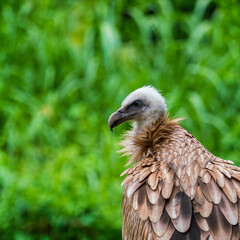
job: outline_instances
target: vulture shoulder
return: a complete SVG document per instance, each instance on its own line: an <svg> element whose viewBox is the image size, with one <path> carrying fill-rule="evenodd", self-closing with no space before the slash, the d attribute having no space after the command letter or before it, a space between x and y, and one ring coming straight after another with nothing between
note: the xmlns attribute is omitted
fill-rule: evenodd
<svg viewBox="0 0 240 240"><path fill-rule="evenodd" d="M129 131L125 139L122 144L125 148L121 151L130 156L130 162L136 162L132 167L124 171L121 175L127 175L121 184L124 186L123 201L123 226L122 235L124 240L133 240L188 239L214 239L218 240L239 239L240 187L240 168L231 164L233 163L216 157L200 144L194 136L178 125L178 120L170 120L166 117L161 122L157 122L139 132Z"/></svg>

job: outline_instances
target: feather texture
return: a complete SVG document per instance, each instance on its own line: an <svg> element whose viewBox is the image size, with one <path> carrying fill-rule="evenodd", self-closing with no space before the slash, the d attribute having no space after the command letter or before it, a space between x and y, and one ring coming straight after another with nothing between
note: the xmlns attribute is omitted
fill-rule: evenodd
<svg viewBox="0 0 240 240"><path fill-rule="evenodd" d="M166 116L159 121L155 122L136 132L132 130L127 133L123 142L124 148L122 151L127 155L131 155L129 163L134 162L136 163L121 174L126 176L121 184L124 186L123 201L123 239L129 240L133 240L137 239L141 240L186 239L223 239L230 240L239 239L240 193L240 169L228 161L216 157L207 150L188 132L178 125L178 120L171 120Z"/></svg>

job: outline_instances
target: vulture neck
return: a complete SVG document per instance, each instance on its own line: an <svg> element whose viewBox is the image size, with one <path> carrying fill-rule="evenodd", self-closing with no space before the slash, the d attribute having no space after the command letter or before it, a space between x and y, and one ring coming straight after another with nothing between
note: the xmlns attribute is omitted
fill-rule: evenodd
<svg viewBox="0 0 240 240"><path fill-rule="evenodd" d="M154 112L147 116L143 117L142 118L137 120L133 122L133 129L136 131L141 131L143 129L152 125L152 123L155 123L161 121L165 116L165 114L164 113L160 113L157 111L158 112Z"/></svg>
<svg viewBox="0 0 240 240"><path fill-rule="evenodd" d="M131 156L127 165L131 164L131 163L140 161L146 157L155 155L161 148L161 145L168 141L172 138L174 133L180 128L179 124L180 118L171 119L167 114L161 118L141 127L137 126L133 126L132 130L126 132L125 139L120 143L124 148L118 152L122 152L125 155L131 155Z"/></svg>

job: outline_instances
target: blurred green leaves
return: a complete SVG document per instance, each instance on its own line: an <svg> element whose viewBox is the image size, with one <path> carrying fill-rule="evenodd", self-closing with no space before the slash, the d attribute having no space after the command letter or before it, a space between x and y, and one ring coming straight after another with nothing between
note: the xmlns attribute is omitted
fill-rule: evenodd
<svg viewBox="0 0 240 240"><path fill-rule="evenodd" d="M0 3L0 168L0 239L112 239L121 238L121 198L122 192L120 175L127 160L117 154L119 137L127 125L120 126L113 135L108 129L107 122L109 115L119 107L122 100L129 92L141 86L150 84L161 90L167 101L170 114L188 118L182 124L192 133L211 151L216 155L239 163L240 151L239 135L240 107L240 42L239 15L240 7L237 1L215 1L201 0L189 2L184 0L178 1L116 1L39 1L22 0L14 3L9 0Z"/></svg>

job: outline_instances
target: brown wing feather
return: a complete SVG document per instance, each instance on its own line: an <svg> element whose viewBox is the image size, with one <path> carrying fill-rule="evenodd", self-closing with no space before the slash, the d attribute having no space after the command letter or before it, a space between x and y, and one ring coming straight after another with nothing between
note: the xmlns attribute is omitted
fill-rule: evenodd
<svg viewBox="0 0 240 240"><path fill-rule="evenodd" d="M237 225L234 225L232 229L232 233L231 240L239 240L240 236L239 231L239 224L235 224Z"/></svg>
<svg viewBox="0 0 240 240"><path fill-rule="evenodd" d="M230 239L231 237L232 232L232 228L221 212L217 205L214 204L213 207L212 211L209 217L206 219L208 223L211 235L212 235L213 239L219 240L223 240Z"/></svg>
<svg viewBox="0 0 240 240"><path fill-rule="evenodd" d="M166 199L168 199L171 195L173 189L174 183L174 181L173 181L169 183L167 183L166 180L163 184L162 192L162 196Z"/></svg>
<svg viewBox="0 0 240 240"><path fill-rule="evenodd" d="M154 171L156 172L151 173L149 177L148 176L148 180L147 182L151 188L151 189L156 190L158 186L158 171Z"/></svg>
<svg viewBox="0 0 240 240"><path fill-rule="evenodd" d="M164 210L162 215L160 219L155 223L152 223L152 226L155 233L158 237L162 237L166 233L170 220L170 219L166 211L167 210Z"/></svg>
<svg viewBox="0 0 240 240"><path fill-rule="evenodd" d="M185 194L182 194L181 205L179 214L177 218L175 219L171 219L174 226L176 230L182 233L186 233L189 228L191 223L192 217L192 206L190 198Z"/></svg>
<svg viewBox="0 0 240 240"><path fill-rule="evenodd" d="M159 197L160 193L160 190L161 189L157 188L154 190L149 187L149 185L146 185L146 187L148 199L151 204L155 204L157 201Z"/></svg>
<svg viewBox="0 0 240 240"><path fill-rule="evenodd" d="M209 232L209 227L207 222L205 218L202 217L199 213L195 213L195 217L198 224L198 225L202 231L207 232Z"/></svg>
<svg viewBox="0 0 240 240"><path fill-rule="evenodd" d="M172 223L170 221L166 231L165 230L165 234L160 238L156 237L156 240L167 240L171 238L175 230L175 229Z"/></svg>
<svg viewBox="0 0 240 240"><path fill-rule="evenodd" d="M218 206L225 217L231 225L235 225L239 222L238 215L238 210L237 203L233 203L226 197L224 193L222 193L222 197L221 201Z"/></svg>
<svg viewBox="0 0 240 240"><path fill-rule="evenodd" d="M219 204L221 200L222 193L219 187L213 179L211 177L211 179L206 185L208 189L209 195L210 193L211 200L212 200L214 204Z"/></svg>
<svg viewBox="0 0 240 240"><path fill-rule="evenodd" d="M148 211L149 218L151 222L157 222L160 218L164 209L165 205L165 199L160 195L157 202L155 204L151 204L149 200L150 199L147 199L147 203Z"/></svg>
<svg viewBox="0 0 240 240"><path fill-rule="evenodd" d="M128 188L127 193L127 197L130 197L139 187L143 185L143 182L136 181L136 182L131 183Z"/></svg>
<svg viewBox="0 0 240 240"><path fill-rule="evenodd" d="M226 178L225 180L225 184L223 188L222 188L224 192L228 198L231 202L236 203L237 201L237 196L236 191L234 185L230 179Z"/></svg>
<svg viewBox="0 0 240 240"><path fill-rule="evenodd" d="M178 218L181 206L181 202L183 194L183 192L179 192L176 196L176 197L168 201L166 205L166 210L168 214L171 218L171 219L175 219Z"/></svg>
<svg viewBox="0 0 240 240"><path fill-rule="evenodd" d="M147 202L146 189L146 185L142 185L139 189L138 192L138 212L139 216L143 221L147 220L148 216L148 209Z"/></svg>

